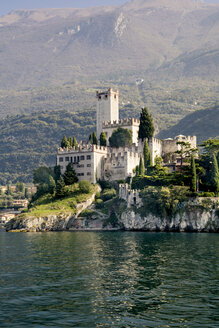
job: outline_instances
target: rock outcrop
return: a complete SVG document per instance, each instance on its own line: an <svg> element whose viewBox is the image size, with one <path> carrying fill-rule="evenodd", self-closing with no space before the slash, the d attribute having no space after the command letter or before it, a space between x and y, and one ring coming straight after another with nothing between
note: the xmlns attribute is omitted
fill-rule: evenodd
<svg viewBox="0 0 219 328"><path fill-rule="evenodd" d="M135 209L127 209L127 211L123 212L121 216L120 222L123 226L125 230L131 230L154 231L160 231L199 232L219 232L219 218L217 206L217 198L212 198L208 199L198 198L200 199L191 200L186 203L183 210L177 212L174 216L170 217L160 217L155 215L143 213L145 209L141 208L141 214Z"/></svg>

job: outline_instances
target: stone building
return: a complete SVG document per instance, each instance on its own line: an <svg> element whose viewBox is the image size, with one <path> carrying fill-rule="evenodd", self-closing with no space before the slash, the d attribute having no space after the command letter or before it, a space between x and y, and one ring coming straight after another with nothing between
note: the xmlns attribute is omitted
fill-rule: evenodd
<svg viewBox="0 0 219 328"><path fill-rule="evenodd" d="M96 92L97 103L96 114L96 130L98 139L102 131L107 135L107 146L103 147L99 145L93 145L89 143L84 143L80 142L76 150L74 146L72 149L63 148L59 148L57 154L57 165L60 165L62 174L64 173L69 162L77 174L79 180L87 180L95 184L99 179L112 180L118 180L125 179L134 175L133 171L139 163L140 157L143 153L143 148L144 142L138 139L138 133L140 121L134 118L130 118L119 120L119 91L114 91L110 88L105 92ZM169 156L181 148L176 142L181 141L189 142L193 148L196 148L196 137L187 137L180 135L172 139L160 140L156 138L149 138L148 143L151 154L153 165L157 155L165 159L167 167L171 170L175 170L178 160L175 153L173 157ZM109 146L109 139L114 131L120 127L131 130L132 132L132 146L121 148L113 148Z"/></svg>

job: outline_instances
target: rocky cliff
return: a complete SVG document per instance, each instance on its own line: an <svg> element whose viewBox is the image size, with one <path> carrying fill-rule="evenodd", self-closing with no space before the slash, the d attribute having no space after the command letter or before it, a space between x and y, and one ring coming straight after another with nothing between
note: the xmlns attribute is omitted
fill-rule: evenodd
<svg viewBox="0 0 219 328"><path fill-rule="evenodd" d="M219 232L219 219L218 198L198 198L200 199L190 200L185 203L183 207L172 217L160 217L147 212L143 207L129 206L121 215L117 215L118 220L117 224L112 226L108 217L98 212L95 214L83 217L79 217L80 210L77 214L73 216L69 213L57 215L49 215L45 217L31 217L13 219L6 224L6 231L26 231L30 232L51 231L73 231L77 230L81 231L108 230L146 231L154 231L187 232ZM83 209L86 208L84 204Z"/></svg>

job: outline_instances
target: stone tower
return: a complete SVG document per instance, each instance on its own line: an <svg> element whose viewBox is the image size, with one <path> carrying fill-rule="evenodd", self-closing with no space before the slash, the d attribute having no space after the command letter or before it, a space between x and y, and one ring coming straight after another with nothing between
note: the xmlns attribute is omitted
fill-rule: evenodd
<svg viewBox="0 0 219 328"><path fill-rule="evenodd" d="M113 91L111 87L110 89L109 89L105 92L96 92L97 103L96 118L96 126L97 138L99 139L100 134L102 131L102 122L105 121L109 121L113 122L114 121L118 122L119 118L119 100L118 102L119 94L119 90Z"/></svg>

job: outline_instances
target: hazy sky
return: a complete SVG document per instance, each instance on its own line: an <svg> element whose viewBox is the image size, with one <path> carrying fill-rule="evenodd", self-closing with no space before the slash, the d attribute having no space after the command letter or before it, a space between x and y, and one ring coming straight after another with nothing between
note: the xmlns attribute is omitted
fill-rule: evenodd
<svg viewBox="0 0 219 328"><path fill-rule="evenodd" d="M47 8L62 8L66 7L77 8L81 8L90 6L111 5L120 5L126 2L128 2L128 0L0 0L0 16L9 12L12 10L17 9L24 9ZM208 2L212 2L219 3L219 0L205 0Z"/></svg>

